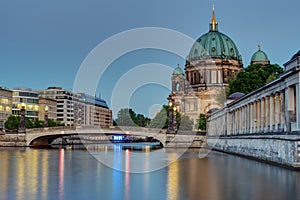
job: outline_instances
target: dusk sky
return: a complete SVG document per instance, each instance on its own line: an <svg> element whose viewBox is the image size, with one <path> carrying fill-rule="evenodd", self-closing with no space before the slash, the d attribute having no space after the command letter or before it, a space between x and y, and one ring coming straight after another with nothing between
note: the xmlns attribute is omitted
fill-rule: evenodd
<svg viewBox="0 0 300 200"><path fill-rule="evenodd" d="M213 3L215 7L215 11L220 31L232 38L242 56L245 68L249 63L252 55L257 49L257 44L261 42L261 47L268 55L271 62L283 66L300 48L300 41L299 37L300 1L296 0L281 1L277 0L257 0L247 1L229 0L225 1L191 0L182 1L158 0L147 1L135 0L120 1L88 0L0 0L0 61L1 73L0 86L9 88L20 87L28 87L34 89L44 89L50 86L59 86L72 91L76 74L87 55L101 42L118 33L135 28L150 27L160 27L175 30L195 39L208 31ZM178 62L183 68L185 59L164 52L145 50L130 53L115 61L108 70L107 75L99 84L97 92L111 106L112 89L120 77L129 70L138 65L150 63L158 63L175 68ZM146 86L137 90L130 101L132 106L136 112L148 115L151 106L165 104L169 89L156 86Z"/></svg>

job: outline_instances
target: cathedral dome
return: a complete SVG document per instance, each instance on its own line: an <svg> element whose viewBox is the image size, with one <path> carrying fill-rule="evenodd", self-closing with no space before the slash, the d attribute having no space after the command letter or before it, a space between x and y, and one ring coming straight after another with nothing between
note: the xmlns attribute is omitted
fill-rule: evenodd
<svg viewBox="0 0 300 200"><path fill-rule="evenodd" d="M212 16L212 20L210 23L210 28L209 32L199 37L193 45L188 56L189 61L202 59L209 58L226 58L238 60L242 60L241 56L238 51L237 47L231 38L224 34L218 31L218 24L215 18L214 10Z"/></svg>
<svg viewBox="0 0 300 200"><path fill-rule="evenodd" d="M270 62L266 53L260 49L260 45L258 45L258 49L259 47L258 51L255 52L251 58L251 64L269 64Z"/></svg>
<svg viewBox="0 0 300 200"><path fill-rule="evenodd" d="M258 51L254 53L251 59L251 62L265 62L269 61L267 54L263 51L262 51L259 49Z"/></svg>
<svg viewBox="0 0 300 200"><path fill-rule="evenodd" d="M173 75L180 75L180 74L184 75L184 73L182 69L178 66L179 67L176 67L173 71Z"/></svg>

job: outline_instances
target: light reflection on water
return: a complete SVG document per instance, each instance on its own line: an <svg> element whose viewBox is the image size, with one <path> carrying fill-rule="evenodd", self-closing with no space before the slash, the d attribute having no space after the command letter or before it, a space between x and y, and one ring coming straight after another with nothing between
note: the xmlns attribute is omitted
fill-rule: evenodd
<svg viewBox="0 0 300 200"><path fill-rule="evenodd" d="M104 147L100 151L116 154L122 154L123 160L118 159L114 160L115 164L124 161L125 172L114 170L102 164L95 159L85 150L51 149L11 148L0 148L0 199L125 199L211 199L215 200L228 199L300 199L300 176L299 172L289 170L242 158L221 153L213 152L203 159L199 159L197 150L189 150L181 159L162 169L154 172L137 174L128 172L133 167L133 163L149 168L152 162L157 162L145 153L145 158L140 163L132 161L133 151L116 148L112 150ZM176 157L176 151L167 155Z"/></svg>

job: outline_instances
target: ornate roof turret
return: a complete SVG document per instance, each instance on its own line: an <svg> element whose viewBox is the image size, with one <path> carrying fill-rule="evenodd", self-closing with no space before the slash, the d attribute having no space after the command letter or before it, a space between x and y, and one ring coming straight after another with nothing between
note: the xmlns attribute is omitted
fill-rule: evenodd
<svg viewBox="0 0 300 200"><path fill-rule="evenodd" d="M177 75L181 74L184 75L184 74L183 70L179 67L179 63L177 66L173 71L173 75Z"/></svg>
<svg viewBox="0 0 300 200"><path fill-rule="evenodd" d="M270 62L267 55L264 51L261 50L261 46L262 45L258 44L258 51L254 53L251 59L251 64L261 64L265 65L270 64Z"/></svg>

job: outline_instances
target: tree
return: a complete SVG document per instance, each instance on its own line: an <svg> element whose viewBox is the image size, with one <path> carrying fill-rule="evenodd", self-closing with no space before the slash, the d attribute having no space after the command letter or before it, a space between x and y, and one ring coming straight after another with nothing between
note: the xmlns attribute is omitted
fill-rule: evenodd
<svg viewBox="0 0 300 200"><path fill-rule="evenodd" d="M168 107L167 105L163 105L163 107L156 115L151 121L150 126L150 128L155 128L166 129L168 126Z"/></svg>
<svg viewBox="0 0 300 200"><path fill-rule="evenodd" d="M274 64L276 65L270 64L265 66L260 64L252 64L240 71L237 75L236 79L230 82L229 85L230 90L230 94L237 92L241 92L246 94L264 85L268 82L273 80L279 77L282 72L283 74L283 69L278 65Z"/></svg>
<svg viewBox="0 0 300 200"><path fill-rule="evenodd" d="M148 126L149 122L150 122L150 118L148 118L141 114L137 114L131 109L127 108L123 108L118 112L117 116L117 120L116 118L115 121L116 125L121 126L137 126L144 127Z"/></svg>
<svg viewBox="0 0 300 200"><path fill-rule="evenodd" d="M9 130L16 130L19 128L20 122L20 116L18 116L10 115L4 124L5 128ZM44 127L44 121L43 121L36 119L32 120L26 117L25 120L25 126L27 129L34 128L40 128ZM48 126L50 127L59 126L63 126L65 125L52 119L48 119Z"/></svg>
<svg viewBox="0 0 300 200"><path fill-rule="evenodd" d="M163 108L159 111L161 112L157 113L155 117L151 120L150 127L153 128L157 128L164 129L168 128L168 107L167 105L163 105ZM188 117L178 112L176 112L176 118L177 128L180 130L192 130L193 128L193 121Z"/></svg>
<svg viewBox="0 0 300 200"><path fill-rule="evenodd" d="M135 124L141 127L145 127L149 125L149 123L151 120L152 119L148 118L141 114L137 114L135 118L135 119L132 120L136 123Z"/></svg>
<svg viewBox="0 0 300 200"><path fill-rule="evenodd" d="M206 115L202 113L201 114L200 112L199 117L197 121L197 125L196 128L200 130L206 130Z"/></svg>
<svg viewBox="0 0 300 200"><path fill-rule="evenodd" d="M116 117L115 122L116 122L118 126L134 126L134 123L132 117L136 117L133 115L135 114L132 109L124 108L120 109L117 115L117 119Z"/></svg>
<svg viewBox="0 0 300 200"><path fill-rule="evenodd" d="M10 115L6 121L5 121L4 125L6 129L11 130L17 130L19 128L20 120L20 116L18 116Z"/></svg>
<svg viewBox="0 0 300 200"><path fill-rule="evenodd" d="M30 121L30 119L26 117L25 120L25 126L27 129L34 128L35 128L33 123L31 119Z"/></svg>
<svg viewBox="0 0 300 200"><path fill-rule="evenodd" d="M48 119L48 127L63 126L64 126L64 123L62 123L58 121L56 121L52 119ZM45 124L43 123L45 122L41 121L42 124Z"/></svg>
<svg viewBox="0 0 300 200"><path fill-rule="evenodd" d="M39 120L36 118L33 123L33 127L36 128L40 128L44 127L44 121Z"/></svg>
<svg viewBox="0 0 300 200"><path fill-rule="evenodd" d="M178 130L191 131L193 128L193 122L189 117L178 113L179 115L177 122L178 124Z"/></svg>

